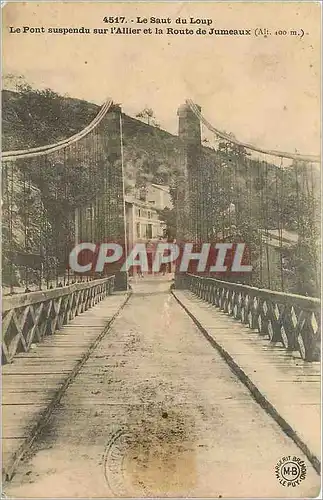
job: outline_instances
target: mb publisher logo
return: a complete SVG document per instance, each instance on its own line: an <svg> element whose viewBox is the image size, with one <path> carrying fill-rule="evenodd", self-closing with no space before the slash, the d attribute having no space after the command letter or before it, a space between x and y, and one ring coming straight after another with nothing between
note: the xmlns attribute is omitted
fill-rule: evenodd
<svg viewBox="0 0 323 500"><path fill-rule="evenodd" d="M285 480L290 481L296 480L300 475L301 471L299 465L292 462L287 462L286 464L282 466L281 473L282 476Z"/></svg>
<svg viewBox="0 0 323 500"><path fill-rule="evenodd" d="M297 457L286 456L279 460L275 468L276 476L282 486L294 487L300 484L300 482L304 480L306 476L306 467L305 463L301 458Z"/></svg>

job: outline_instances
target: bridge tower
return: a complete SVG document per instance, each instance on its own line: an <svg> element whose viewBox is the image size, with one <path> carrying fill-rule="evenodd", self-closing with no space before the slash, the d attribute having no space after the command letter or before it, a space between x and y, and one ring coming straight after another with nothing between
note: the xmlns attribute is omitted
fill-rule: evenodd
<svg viewBox="0 0 323 500"><path fill-rule="evenodd" d="M199 177L201 150L201 130L200 121L188 104L183 104L178 108L179 126L180 152L180 171L177 198L177 239L179 242L183 241L196 242L199 238L197 223L198 194L199 190Z"/></svg>
<svg viewBox="0 0 323 500"><path fill-rule="evenodd" d="M113 241L120 244L126 252L127 245L126 238L124 194L123 150L122 111L120 105L114 104L104 118L102 135L106 146L106 169L104 177L106 184L104 204L108 207L109 218L105 222L101 238L110 242ZM127 273L120 270L120 263L115 266L109 264L109 269L115 276L115 290L127 290Z"/></svg>
<svg viewBox="0 0 323 500"><path fill-rule="evenodd" d="M201 142L201 127L199 118L194 113L188 103L180 105L177 113L179 120L179 138L180 142L179 175L177 187L176 214L176 239L179 246L187 242L198 243L201 237L199 226L200 221L198 212L200 205L199 201L200 185L201 151L202 147ZM176 272L175 282L176 288L181 288L181 276Z"/></svg>

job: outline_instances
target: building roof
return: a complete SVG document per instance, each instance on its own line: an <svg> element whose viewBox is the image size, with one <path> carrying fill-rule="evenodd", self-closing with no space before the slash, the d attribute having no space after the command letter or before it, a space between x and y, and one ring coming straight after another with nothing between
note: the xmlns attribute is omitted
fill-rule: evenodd
<svg viewBox="0 0 323 500"><path fill-rule="evenodd" d="M158 210L153 204L147 201L139 200L141 199L136 198L133 196L126 195L125 198L125 203L126 203L149 209L149 210L153 210L157 212Z"/></svg>
<svg viewBox="0 0 323 500"><path fill-rule="evenodd" d="M263 229L261 230L263 237L267 239L267 232L268 234L268 244L272 245L273 246L280 246L280 231L277 229L265 231L267 230ZM288 231L282 228L281 233L281 241L283 246L286 245L293 245L297 243L299 238L298 234L294 232Z"/></svg>

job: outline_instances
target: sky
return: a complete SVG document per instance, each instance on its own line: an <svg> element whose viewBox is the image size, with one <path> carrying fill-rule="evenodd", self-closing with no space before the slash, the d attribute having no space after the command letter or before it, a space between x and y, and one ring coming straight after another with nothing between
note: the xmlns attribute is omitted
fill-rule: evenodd
<svg viewBox="0 0 323 500"><path fill-rule="evenodd" d="M265 148L310 154L320 154L320 27L321 8L319 2L282 2L273 3L199 2L123 3L71 2L17 3L7 4L3 9L3 74L22 75L37 88L51 88L57 92L100 104L108 97L121 104L126 113L134 115L145 107L152 108L161 127L173 133L177 133L177 108L189 97L199 104L205 117L218 129L233 133L241 141L250 142ZM127 27L140 27L131 21L135 16L169 18L205 18L213 20L210 27L218 29L245 29L266 28L273 32L280 30L303 29L305 34L302 38L290 35L252 36L229 37L193 35L180 36L170 35L67 35L10 33L10 27L68 27L109 28L103 21L104 16L124 16L129 20ZM158 27L195 28L199 26L172 24ZM155 25L146 24L153 29Z"/></svg>

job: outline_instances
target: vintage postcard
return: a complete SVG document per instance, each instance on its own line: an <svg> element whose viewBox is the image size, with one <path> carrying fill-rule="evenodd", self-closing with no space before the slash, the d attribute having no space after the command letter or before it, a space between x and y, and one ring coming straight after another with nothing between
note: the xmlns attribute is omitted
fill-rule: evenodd
<svg viewBox="0 0 323 500"><path fill-rule="evenodd" d="M98 2L92 1L2 2L2 491L6 498L316 498L321 495L321 113L321 4L317 2Z"/></svg>

